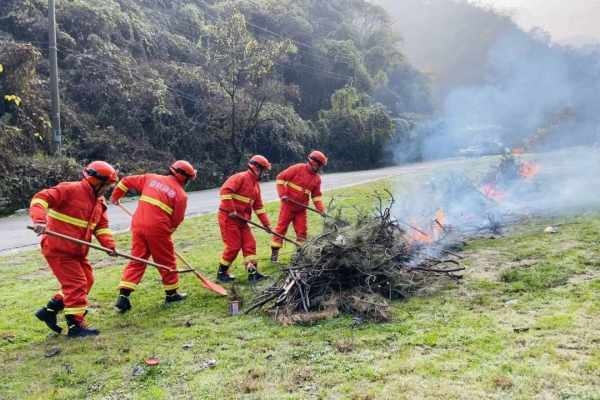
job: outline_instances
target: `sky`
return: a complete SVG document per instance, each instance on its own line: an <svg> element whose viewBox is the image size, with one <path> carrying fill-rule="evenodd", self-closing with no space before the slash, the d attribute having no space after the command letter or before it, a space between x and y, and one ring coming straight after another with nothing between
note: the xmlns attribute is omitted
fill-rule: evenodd
<svg viewBox="0 0 600 400"><path fill-rule="evenodd" d="M600 40L600 0L470 0L475 3L482 3L510 13L518 24L522 26L526 31L536 27L541 27L549 33L555 41L565 44L577 45L588 44Z"/></svg>

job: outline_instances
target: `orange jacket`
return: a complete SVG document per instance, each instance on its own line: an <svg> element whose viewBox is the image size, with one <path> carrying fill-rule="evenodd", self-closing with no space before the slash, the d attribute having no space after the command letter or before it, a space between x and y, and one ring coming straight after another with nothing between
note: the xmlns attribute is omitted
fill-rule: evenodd
<svg viewBox="0 0 600 400"><path fill-rule="evenodd" d="M304 205L308 205L311 197L315 206L319 211L324 212L325 208L322 201L321 186L321 177L311 169L310 165L306 163L299 163L289 167L277 175L276 183L278 193L280 198L286 196L295 201Z"/></svg>
<svg viewBox="0 0 600 400"><path fill-rule="evenodd" d="M187 206L187 195L180 182L172 175L145 174L143 175L134 175L123 178L117 185L111 197L111 202L115 203L129 191L134 191L140 194L138 206L133 216L132 229L155 233L161 233L170 234L175 231L184 219Z"/></svg>
<svg viewBox="0 0 600 400"><path fill-rule="evenodd" d="M263 206L263 202L258 178L251 170L246 171L237 173L227 179L220 189L220 194L221 200L219 210L227 213L236 212L242 217L246 219L251 219L253 209L264 227L270 226L270 221Z"/></svg>
<svg viewBox="0 0 600 400"><path fill-rule="evenodd" d="M106 212L107 207L103 196L97 198L92 186L85 180L77 182L65 182L51 188L40 191L32 198L29 211L30 217L34 223L46 223L48 229L85 241L91 241L94 234L101 245L110 249L115 249L115 244L108 223ZM45 255L60 253L80 257L86 257L89 250L89 246L84 246L58 238L43 234L42 241L42 250Z"/></svg>

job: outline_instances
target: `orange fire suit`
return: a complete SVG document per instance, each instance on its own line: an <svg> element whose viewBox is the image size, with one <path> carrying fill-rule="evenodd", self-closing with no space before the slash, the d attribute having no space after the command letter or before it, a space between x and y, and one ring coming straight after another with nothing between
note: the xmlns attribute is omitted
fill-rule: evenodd
<svg viewBox="0 0 600 400"><path fill-rule="evenodd" d="M102 246L114 250L115 244L108 223L106 212L107 207L103 196L97 198L93 188L86 180L76 182L65 182L51 188L40 191L33 198L30 205L29 213L33 223L46 223L47 229L85 241L91 241L94 234ZM41 246L43 254L50 268L60 284L60 290L53 298L64 303L64 311L66 315L72 315L83 317L88 305L87 297L94 282L92 268L87 259L89 248L66 240L48 235L42 235Z"/></svg>
<svg viewBox="0 0 600 400"><path fill-rule="evenodd" d="M187 195L181 183L173 176L169 176L153 174L127 176L118 183L111 197L113 203L117 202L129 191L134 191L140 194L138 206L133 216L131 228L132 234L132 247L131 252L134 256L147 259L151 256L154 261L176 270L176 262L174 246L171 236L184 219L187 203ZM123 271L119 287L135 290L142 279L146 268L145 264L135 261L130 261ZM159 269L165 291L178 289L179 283L177 273Z"/></svg>
<svg viewBox="0 0 600 400"><path fill-rule="evenodd" d="M294 201L303 205L308 205L311 197L315 206L319 211L324 212L325 208L322 201L321 192L321 179L318 173L314 172L308 163L298 163L287 168L278 175L276 181L276 185L279 197L282 198L286 197ZM274 231L281 235L285 235L290 224L293 223L297 241L303 243L307 237L307 210L303 207L287 201L281 201L278 223ZM281 248L283 244L283 240L279 237L273 235L271 243L271 247L276 248Z"/></svg>
<svg viewBox="0 0 600 400"><path fill-rule="evenodd" d="M219 207L218 220L224 247L220 263L226 266L231 265L241 249L244 257L244 264L251 263L256 263L256 242L253 234L247 223L234 217L229 217L230 213L235 212L241 217L248 220L252 218L252 210L256 213L263 226L270 227L270 221L264 209L258 177L252 171L248 170L236 174L227 179L220 189L221 202Z"/></svg>

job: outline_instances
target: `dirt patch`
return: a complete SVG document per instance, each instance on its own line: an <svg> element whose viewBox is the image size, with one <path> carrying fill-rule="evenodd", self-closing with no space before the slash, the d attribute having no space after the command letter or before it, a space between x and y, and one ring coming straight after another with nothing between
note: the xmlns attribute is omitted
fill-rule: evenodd
<svg viewBox="0 0 600 400"><path fill-rule="evenodd" d="M461 255L465 256L464 263L469 266L466 270L466 279L470 278L478 280L497 280L499 270L506 258L500 251L491 249L481 249L481 250L465 252Z"/></svg>
<svg viewBox="0 0 600 400"><path fill-rule="evenodd" d="M568 280L568 284L573 285L577 285L591 281L600 278L600 271L592 271L588 270L583 273L572 275Z"/></svg>
<svg viewBox="0 0 600 400"><path fill-rule="evenodd" d="M473 252L466 252L462 254L465 258L465 263L470 266L467 269L467 277L480 280L498 281L500 273L505 269L530 268L541 262L541 260L536 258L531 258L514 261L509 261L506 254L494 249L481 249Z"/></svg>

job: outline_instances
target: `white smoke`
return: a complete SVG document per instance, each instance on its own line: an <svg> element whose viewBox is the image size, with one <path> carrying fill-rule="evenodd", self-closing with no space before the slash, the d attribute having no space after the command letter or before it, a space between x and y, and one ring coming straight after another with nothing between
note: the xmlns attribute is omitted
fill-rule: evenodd
<svg viewBox="0 0 600 400"><path fill-rule="evenodd" d="M508 223L523 215L556 215L578 210L600 208L600 153L594 145L599 139L600 125L600 54L597 50L565 48L552 43L543 35L515 30L505 33L491 48L488 55L485 80L482 84L459 87L448 94L437 116L418 125L412 137L421 137L421 145L412 147L421 153L408 157L429 160L466 155L475 156L479 153L504 153L506 164L517 163L512 168L498 168L499 158L475 175L472 162L465 162L461 170L436 174L428 180L413 182L410 197L404 189L398 196L406 198L395 210L400 219L417 219L422 227L430 224L436 209L444 209L448 224L465 231L475 228ZM533 161L540 173L530 178L520 177L520 163ZM528 154L514 157L510 155L510 149L525 148ZM406 157L406 147L396 149L396 154Z"/></svg>

